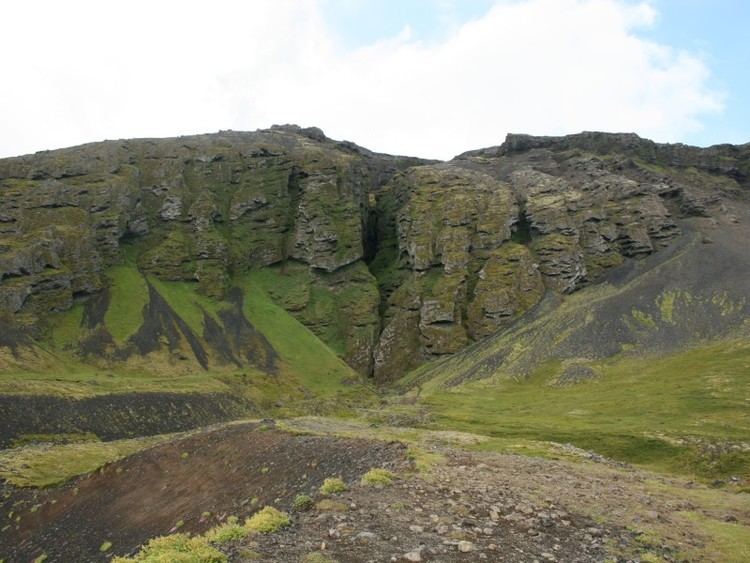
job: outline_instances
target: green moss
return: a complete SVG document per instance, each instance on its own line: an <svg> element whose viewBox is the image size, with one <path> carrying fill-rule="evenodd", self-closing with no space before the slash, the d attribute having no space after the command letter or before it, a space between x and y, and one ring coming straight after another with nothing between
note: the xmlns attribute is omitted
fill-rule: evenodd
<svg viewBox="0 0 750 563"><path fill-rule="evenodd" d="M659 306L662 321L669 324L675 324L674 316L675 306L675 302L679 295L679 292L675 291L664 291L657 300L657 305Z"/></svg>
<svg viewBox="0 0 750 563"><path fill-rule="evenodd" d="M89 366L77 364L63 364L57 369L46 371L9 371L0 373L0 394L38 394L80 398L117 393L156 392L195 393L218 393L231 391L230 387L218 378L203 374L179 376L152 376L137 374L128 371L102 373Z"/></svg>
<svg viewBox="0 0 750 563"><path fill-rule="evenodd" d="M313 498L308 495L304 494L297 494L293 502L293 506L294 510L299 511L305 511L310 509L314 504Z"/></svg>
<svg viewBox="0 0 750 563"><path fill-rule="evenodd" d="M667 174L669 170L665 167L655 163L648 162L639 158L635 158L634 161L639 167L645 170L659 175L663 175Z"/></svg>
<svg viewBox="0 0 750 563"><path fill-rule="evenodd" d="M217 313L221 306L221 302L209 298L198 293L198 285L194 282L172 282L160 280L150 276L149 281L170 306L186 323L195 334L200 337L203 333L204 321L204 313L208 314L218 322Z"/></svg>
<svg viewBox="0 0 750 563"><path fill-rule="evenodd" d="M262 272L254 272L234 282L245 290L244 313L253 325L263 333L303 385L316 393L329 394L344 390L341 382L358 379L356 374L312 333L283 308L275 304L265 291Z"/></svg>
<svg viewBox="0 0 750 563"><path fill-rule="evenodd" d="M271 506L266 506L245 521L245 528L251 531L261 533L273 533L284 527L289 526L291 522L288 515Z"/></svg>
<svg viewBox="0 0 750 563"><path fill-rule="evenodd" d="M394 477L393 473L385 469L379 468L373 468L363 475L361 479L361 484L367 486L373 486L380 487L392 485Z"/></svg>
<svg viewBox="0 0 750 563"><path fill-rule="evenodd" d="M237 518L231 515L224 524L215 527L209 530L204 536L209 542L213 543L220 544L242 539L250 533L250 530L244 526L240 525Z"/></svg>
<svg viewBox="0 0 750 563"><path fill-rule="evenodd" d="M644 312L637 309L633 309L631 313L632 317L644 328L654 330L658 327L657 326L653 318L650 314Z"/></svg>
<svg viewBox="0 0 750 563"><path fill-rule="evenodd" d="M708 550L713 560L728 563L744 563L750 560L750 528L740 523L722 522L704 515L697 512L682 512L677 515L698 526L710 539Z"/></svg>
<svg viewBox="0 0 750 563"><path fill-rule="evenodd" d="M735 301L730 298L726 291L722 292L718 292L712 296L711 301L721 312L722 316L727 316L742 311L745 305L745 299L742 298Z"/></svg>
<svg viewBox="0 0 750 563"><path fill-rule="evenodd" d="M58 434L22 434L11 442L11 447L16 448L36 444L66 444L88 442L98 441L98 437L92 433L60 433Z"/></svg>
<svg viewBox="0 0 750 563"><path fill-rule="evenodd" d="M194 279L195 275L195 266L194 253L191 248L191 238L179 228L172 228L165 236L161 235L160 240L154 240L155 244L138 257L138 267L143 271L160 279L174 281Z"/></svg>
<svg viewBox="0 0 750 563"><path fill-rule="evenodd" d="M349 510L349 506L345 503L331 499L323 499L315 504L316 510L323 512L345 512Z"/></svg>
<svg viewBox="0 0 750 563"><path fill-rule="evenodd" d="M185 534L173 534L173 535L156 538L149 541L138 554L131 558L117 557L113 559L113 563L226 563L228 560L226 556L215 548L211 546L207 539L200 537L191 537Z"/></svg>
<svg viewBox="0 0 750 563"><path fill-rule="evenodd" d="M320 492L324 494L335 494L346 491L347 489L346 483L340 478L326 478L320 488Z"/></svg>
<svg viewBox="0 0 750 563"><path fill-rule="evenodd" d="M563 388L547 385L558 368L550 364L525 381L499 380L468 383L452 389L426 388L421 398L432 410L432 427L471 431L504 440L552 441L572 444L620 460L643 465L658 470L686 474L708 480L736 475L750 477L750 454L733 446L746 441L750 428L746 399L750 394L750 345L744 341L734 341L691 350L663 357L627 357L592 363L591 367L601 374L598 379ZM490 443L480 447L493 448Z"/></svg>
<svg viewBox="0 0 750 563"><path fill-rule="evenodd" d="M110 302L104 318L107 329L117 343L122 344L139 329L143 321L143 310L148 302L148 288L145 280L134 266L125 265L110 268L106 273L111 282L110 289Z"/></svg>
<svg viewBox="0 0 750 563"><path fill-rule="evenodd" d="M83 316L83 304L77 304L66 311L54 314L50 317L51 331L51 340L52 344L56 350L65 350L73 347L78 341L81 335L81 328Z"/></svg>
<svg viewBox="0 0 750 563"><path fill-rule="evenodd" d="M13 485L21 487L44 487L58 485L78 475L89 473L105 465L165 440L169 436L155 436L146 438L119 440L108 442L96 442L74 443L50 446L46 444L12 449L0 451L0 477Z"/></svg>
<svg viewBox="0 0 750 563"><path fill-rule="evenodd" d="M407 451L407 456L414 464L417 471L422 472L429 472L432 467L444 461L444 456L438 453L429 451L422 447L414 444L409 444Z"/></svg>
<svg viewBox="0 0 750 563"><path fill-rule="evenodd" d="M254 273L253 278L275 302L283 307L324 342L339 356L347 359L361 356L358 348L362 342L371 341L379 321L377 314L379 297L375 279L362 262L357 262L333 273L320 272L313 274L307 265L288 261L282 266L269 267Z"/></svg>

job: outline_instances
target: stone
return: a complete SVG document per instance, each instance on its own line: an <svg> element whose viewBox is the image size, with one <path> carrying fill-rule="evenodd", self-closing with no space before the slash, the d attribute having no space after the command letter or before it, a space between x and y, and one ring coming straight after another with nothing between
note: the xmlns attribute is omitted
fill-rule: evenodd
<svg viewBox="0 0 750 563"><path fill-rule="evenodd" d="M402 558L406 561L415 562L422 562L422 556L420 550L414 550L404 554Z"/></svg>

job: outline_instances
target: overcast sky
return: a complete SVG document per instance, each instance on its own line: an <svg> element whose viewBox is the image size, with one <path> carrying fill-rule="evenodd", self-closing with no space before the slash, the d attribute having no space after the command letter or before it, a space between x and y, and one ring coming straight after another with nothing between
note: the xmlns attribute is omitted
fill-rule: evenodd
<svg viewBox="0 0 750 563"><path fill-rule="evenodd" d="M654 0L647 3L621 0L205 0L4 0L0 5L0 69L0 157L106 139L171 136L229 129L252 130L280 122L319 126L332 138L350 140L379 151L445 159L469 149L501 143L506 133L561 134L584 130L633 131L655 140L699 144L750 141L747 25L750 21L750 2L739 0Z"/></svg>

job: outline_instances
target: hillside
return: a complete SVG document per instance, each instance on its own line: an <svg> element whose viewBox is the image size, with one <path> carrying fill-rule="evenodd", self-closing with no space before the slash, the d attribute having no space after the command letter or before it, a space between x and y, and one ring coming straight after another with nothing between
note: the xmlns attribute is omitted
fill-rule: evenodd
<svg viewBox="0 0 750 563"><path fill-rule="evenodd" d="M564 137L509 136L500 146L466 152L445 163L376 153L349 142L330 140L318 129L286 125L260 131L104 142L0 160L0 487L8 520L0 535L0 558L100 561L136 553L149 538L165 534L166 555L138 561L176 560L171 548L206 553L185 561L359 561L370 552L376 560L470 561L474 555L493 561L745 561L749 548L750 430L750 145L702 148L654 143L630 134L583 133ZM264 503L292 513L291 527L275 536L256 535L225 518L254 515ZM367 488L367 469L388 467L392 487ZM339 475L351 489L340 498L319 490L325 478ZM218 526L231 537L226 545L210 539ZM295 505L297 492L311 497L305 509ZM622 497L625 509L607 510Z"/></svg>
<svg viewBox="0 0 750 563"><path fill-rule="evenodd" d="M596 286L601 318L616 319L605 330L586 322L597 339L579 330L556 343L553 355L609 356L630 345L667 350L693 340L719 338L740 326L746 316L745 254L740 243L747 224L748 147L723 146L704 149L656 144L628 135L585 134L563 138L510 137L502 147L466 153L445 164L372 153L351 143L332 142L318 130L287 126L254 133L225 133L165 140L111 141L0 161L2 224L0 234L0 302L3 314L2 367L26 370L69 353L88 364L115 366L144 364L147 371L221 370L249 366L270 371L274 360L266 342L251 335L238 339L237 314L216 311L218 301L242 308L234 279L256 270L272 299L305 325L359 373L387 382L426 362L449 355L500 331L528 326L517 319L554 317L565 295ZM161 299L165 282L180 282L171 293L191 310L174 312L175 304ZM529 373L540 358L516 357L513 373ZM662 323L658 335L648 333L652 322ZM720 274L728 267L740 268L732 277ZM675 279L663 286L659 271ZM546 323L556 333L560 324Z"/></svg>

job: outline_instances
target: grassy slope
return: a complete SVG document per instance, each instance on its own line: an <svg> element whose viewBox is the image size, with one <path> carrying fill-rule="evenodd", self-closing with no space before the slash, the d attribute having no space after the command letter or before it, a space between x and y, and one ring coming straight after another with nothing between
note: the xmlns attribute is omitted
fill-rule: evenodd
<svg viewBox="0 0 750 563"><path fill-rule="evenodd" d="M473 382L451 389L430 387L421 398L433 411L435 425L484 434L499 438L542 440L570 443L613 458L662 470L713 478L737 475L750 478L750 446L746 443L750 432L750 343L744 340L713 345L661 358L633 358L604 361L593 365L602 377L563 388L549 385L556 366L549 363L527 381L498 380ZM744 452L731 447L744 442Z"/></svg>
<svg viewBox="0 0 750 563"><path fill-rule="evenodd" d="M329 393L341 390L342 382L354 382L358 377L349 366L311 332L286 311L274 303L264 288L265 278L263 272L257 271L235 281L237 285L242 288L245 294L244 313L253 325L266 336L274 348L296 374L303 385L316 392Z"/></svg>
<svg viewBox="0 0 750 563"><path fill-rule="evenodd" d="M308 309L310 317L314 319L324 318L329 320L327 326L322 327L320 335L332 350L339 355L343 355L345 351L344 337L340 332L338 324L335 320L338 312L336 301L333 294L313 285L311 276L308 267L292 263L282 273L282 269L278 267L270 267L255 271L252 275L253 284L260 288L269 297L295 305L303 305Z"/></svg>
<svg viewBox="0 0 750 563"><path fill-rule="evenodd" d="M134 267L126 265L111 267L107 273L112 283L110 287L110 302L105 317L105 325L116 342L121 345L131 336L136 333L142 322L143 316L142 312L149 299L145 279Z"/></svg>
<svg viewBox="0 0 750 563"><path fill-rule="evenodd" d="M349 385L358 379L355 373L332 351L312 333L282 308L278 307L261 288L263 279L258 272L235 279L235 283L246 293L244 312L249 321L268 339L281 358L281 373L272 377L249 368L175 376L153 376L134 369L126 363L103 368L82 363L71 353L84 330L81 326L82 309L80 305L68 311L54 315L48 338L40 347L50 353L47 363L37 369L0 371L0 393L52 394L79 397L110 393L167 391L172 392L215 392L240 391L257 400L271 404L283 399L302 400L342 393L353 396L364 389L359 385ZM145 279L132 264L111 268L106 274L112 280L110 306L105 316L105 323L118 342L123 342L138 329L148 294ZM197 294L195 283L148 280L197 335L202 335L203 311L217 319L217 312L226 305Z"/></svg>
<svg viewBox="0 0 750 563"><path fill-rule="evenodd" d="M149 437L102 442L95 439L66 444L42 443L0 451L0 478L16 486L23 487L44 487L53 486L67 481L72 477L92 472L105 464L110 463L144 449L170 439L176 435L159 435Z"/></svg>

